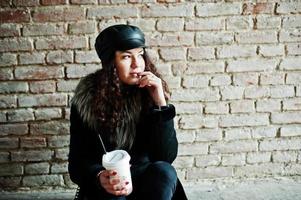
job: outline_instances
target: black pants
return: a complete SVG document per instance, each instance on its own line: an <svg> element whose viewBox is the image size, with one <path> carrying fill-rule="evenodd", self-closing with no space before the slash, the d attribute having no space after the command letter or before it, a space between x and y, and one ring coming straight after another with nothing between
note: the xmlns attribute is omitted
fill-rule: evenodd
<svg viewBox="0 0 301 200"><path fill-rule="evenodd" d="M89 197L89 199L98 200L157 200L171 200L174 193L176 189L177 181L177 175L175 170L169 163L161 161L157 161L148 165L147 167L141 175L133 178L132 183L133 181L133 192L128 196L115 196L108 193L104 190L99 190L97 197Z"/></svg>

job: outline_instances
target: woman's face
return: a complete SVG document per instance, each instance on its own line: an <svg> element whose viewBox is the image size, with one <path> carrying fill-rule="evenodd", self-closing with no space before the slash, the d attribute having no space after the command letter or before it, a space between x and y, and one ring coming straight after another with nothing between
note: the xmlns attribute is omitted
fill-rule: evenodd
<svg viewBox="0 0 301 200"><path fill-rule="evenodd" d="M144 52L144 48L134 48L136 49L132 49L123 51L116 51L115 56L115 64L119 78L122 82L129 85L133 85L138 84L140 78L139 73L143 72L145 69L145 61L143 57Z"/></svg>

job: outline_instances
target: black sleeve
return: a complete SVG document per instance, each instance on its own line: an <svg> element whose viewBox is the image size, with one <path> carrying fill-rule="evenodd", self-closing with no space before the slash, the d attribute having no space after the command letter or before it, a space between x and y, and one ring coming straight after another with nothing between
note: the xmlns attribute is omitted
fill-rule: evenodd
<svg viewBox="0 0 301 200"><path fill-rule="evenodd" d="M149 115L149 128L148 135L149 141L148 146L150 159L153 161L165 161L171 163L175 160L178 150L178 142L176 136L176 132L175 132L173 119L175 116L175 107L170 104L168 106L158 107L152 109Z"/></svg>
<svg viewBox="0 0 301 200"><path fill-rule="evenodd" d="M70 140L69 155L68 159L69 163L68 168L71 180L75 183L81 186L91 186L92 183L94 187L97 186L96 176L100 171L104 169L101 165L101 157L102 153L97 147L97 141L96 134L87 128L83 123L74 105L71 107L70 122Z"/></svg>

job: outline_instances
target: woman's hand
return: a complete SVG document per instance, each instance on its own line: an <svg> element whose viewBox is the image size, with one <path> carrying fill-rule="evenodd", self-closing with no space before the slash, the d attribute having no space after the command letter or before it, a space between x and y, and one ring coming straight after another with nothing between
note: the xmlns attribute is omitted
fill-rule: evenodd
<svg viewBox="0 0 301 200"><path fill-rule="evenodd" d="M109 193L117 196L128 195L129 195L131 191L129 191L126 189L126 185L129 183L127 181L124 185L120 184L120 180L117 173L115 171L109 170L105 170L101 172L100 171L99 180L99 181L102 187ZM114 176L114 178L110 178L110 176Z"/></svg>
<svg viewBox="0 0 301 200"><path fill-rule="evenodd" d="M166 100L165 100L163 88L161 79L159 78L149 71L145 71L140 73L137 75L142 77L141 78L138 82L138 86L142 88L145 87L147 88L153 100L157 106L166 106Z"/></svg>

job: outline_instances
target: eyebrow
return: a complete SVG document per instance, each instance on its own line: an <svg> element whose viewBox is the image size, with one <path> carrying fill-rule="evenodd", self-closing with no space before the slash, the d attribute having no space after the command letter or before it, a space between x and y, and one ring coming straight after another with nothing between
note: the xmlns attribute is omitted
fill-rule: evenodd
<svg viewBox="0 0 301 200"><path fill-rule="evenodd" d="M132 52L128 50L124 50L126 51L122 51L122 53L127 53L132 54ZM137 53L145 52L144 51L144 49L142 49L142 50Z"/></svg>

